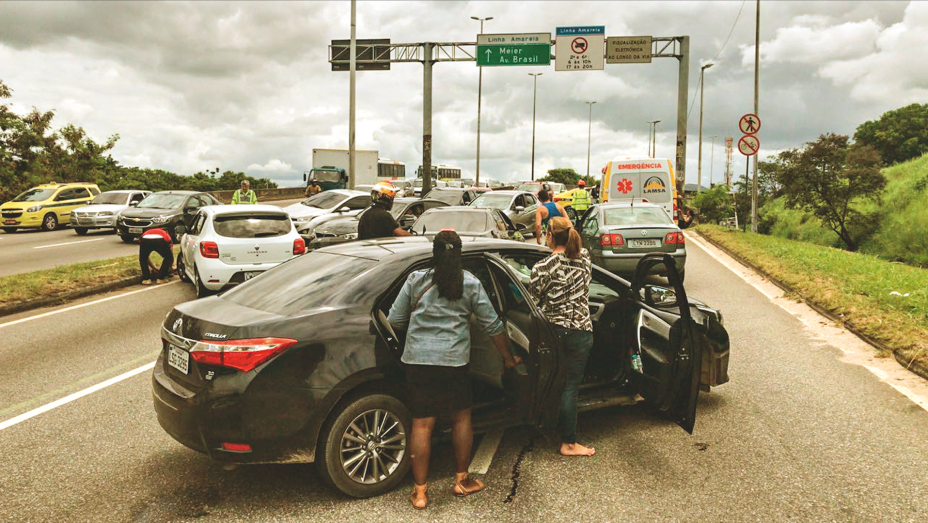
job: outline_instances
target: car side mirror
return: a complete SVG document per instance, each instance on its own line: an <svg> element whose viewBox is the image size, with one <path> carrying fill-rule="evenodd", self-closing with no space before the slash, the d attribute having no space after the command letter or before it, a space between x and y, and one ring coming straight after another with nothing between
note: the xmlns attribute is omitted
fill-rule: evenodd
<svg viewBox="0 0 928 523"><path fill-rule="evenodd" d="M129 201L129 206L132 207L133 207L137 206L139 202L137 201L131 201L130 203Z"/></svg>
<svg viewBox="0 0 928 523"><path fill-rule="evenodd" d="M192 207L189 207L184 209L185 214L192 215L196 213L196 208Z"/></svg>
<svg viewBox="0 0 928 523"><path fill-rule="evenodd" d="M672 306L676 305L676 295L673 289L649 284L644 286L642 291L644 295L644 299L647 304L656 308Z"/></svg>
<svg viewBox="0 0 928 523"><path fill-rule="evenodd" d="M335 211L341 213L348 212L352 209L348 208L350 207L344 206Z"/></svg>
<svg viewBox="0 0 928 523"><path fill-rule="evenodd" d="M527 228L527 226L525 224L521 223L517 224L516 225L516 230L521 231L526 230Z"/></svg>
<svg viewBox="0 0 928 523"><path fill-rule="evenodd" d="M179 237L185 234L186 234L186 229L185 225L177 225L174 230L175 234L175 237Z"/></svg>
<svg viewBox="0 0 928 523"><path fill-rule="evenodd" d="M524 206L516 206L515 209L516 212L520 213L524 212L525 208Z"/></svg>

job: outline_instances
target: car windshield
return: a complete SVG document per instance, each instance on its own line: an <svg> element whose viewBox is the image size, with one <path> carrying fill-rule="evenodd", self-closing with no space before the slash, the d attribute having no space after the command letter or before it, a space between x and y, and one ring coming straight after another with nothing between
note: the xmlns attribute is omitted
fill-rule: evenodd
<svg viewBox="0 0 928 523"><path fill-rule="evenodd" d="M182 194L162 194L156 193L150 195L140 202L136 207L141 208L175 209L181 207L187 196Z"/></svg>
<svg viewBox="0 0 928 523"><path fill-rule="evenodd" d="M530 184L520 184L517 188L518 191L533 192L537 192L540 188L540 184L534 184L528 183Z"/></svg>
<svg viewBox="0 0 928 523"><path fill-rule="evenodd" d="M323 192L301 202L304 205L310 207L324 209L331 209L343 201L346 197L341 194L333 192Z"/></svg>
<svg viewBox="0 0 928 523"><path fill-rule="evenodd" d="M312 170L312 178L319 182L339 182L342 176L340 172L338 171Z"/></svg>
<svg viewBox="0 0 928 523"><path fill-rule="evenodd" d="M451 205L457 204L461 199L462 192L453 190L432 190L423 197L424 198L435 199Z"/></svg>
<svg viewBox="0 0 928 523"><path fill-rule="evenodd" d="M285 214L251 214L247 215L222 215L214 217L214 228L217 234L225 237L236 238L258 238L280 236L287 234L292 230L293 226L289 216Z"/></svg>
<svg viewBox="0 0 928 523"><path fill-rule="evenodd" d="M38 201L43 201L49 199L54 194L55 190L53 189L32 189L19 195L11 201L19 202Z"/></svg>
<svg viewBox="0 0 928 523"><path fill-rule="evenodd" d="M484 193L473 201L470 205L474 207L496 209L508 209L512 199L512 195L500 194Z"/></svg>
<svg viewBox="0 0 928 523"><path fill-rule="evenodd" d="M423 180L419 179L416 179L412 184L413 187L421 188L423 185Z"/></svg>
<svg viewBox="0 0 928 523"><path fill-rule="evenodd" d="M471 233L483 233L490 229L487 212L449 211L440 211L438 212L431 212L423 214L415 223L413 228L417 233L422 234L430 232L436 233L443 229L452 229L460 233L470 232Z"/></svg>
<svg viewBox="0 0 928 523"><path fill-rule="evenodd" d="M90 205L96 205L107 204L124 205L126 204L129 194L125 193L109 192L101 194L94 198Z"/></svg>
<svg viewBox="0 0 928 523"><path fill-rule="evenodd" d="M348 284L374 266L376 261L315 251L294 259L267 272L260 278L242 284L226 292L222 298L246 307L287 316L332 303L334 295L348 288Z"/></svg>
<svg viewBox="0 0 928 523"><path fill-rule="evenodd" d="M674 224L663 209L648 207L622 207L620 208L607 208L604 213L605 215L604 223L608 226L652 225L657 224L663 225L668 224Z"/></svg>

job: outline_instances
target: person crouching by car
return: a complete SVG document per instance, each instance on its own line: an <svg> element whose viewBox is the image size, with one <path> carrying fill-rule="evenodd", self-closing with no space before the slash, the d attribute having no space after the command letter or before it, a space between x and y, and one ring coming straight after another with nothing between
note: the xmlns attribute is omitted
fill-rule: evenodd
<svg viewBox="0 0 928 523"><path fill-rule="evenodd" d="M144 232L140 239L140 243L139 260L142 273L142 284L145 285L157 284L160 280L168 280L173 263L172 241L170 235L162 229L151 229ZM157 252L163 259L160 267L156 272L154 266L149 259L152 252ZM157 277L152 279L153 271Z"/></svg>
<svg viewBox="0 0 928 523"><path fill-rule="evenodd" d="M431 268L417 271L410 274L390 310L389 321L395 329L408 329L404 351L401 360L405 365L411 412L413 419L409 448L415 485L409 499L415 509L424 509L428 506L427 483L432 433L438 414L450 410L452 419L452 443L456 473L452 493L455 497L464 497L485 489L484 482L468 477L473 439L471 420L473 396L469 374L470 340L470 317L476 316L476 325L489 334L495 347L501 354L506 368L514 368L522 361L510 353L506 331L479 279L461 268L462 241L455 231L443 230L434 238Z"/></svg>

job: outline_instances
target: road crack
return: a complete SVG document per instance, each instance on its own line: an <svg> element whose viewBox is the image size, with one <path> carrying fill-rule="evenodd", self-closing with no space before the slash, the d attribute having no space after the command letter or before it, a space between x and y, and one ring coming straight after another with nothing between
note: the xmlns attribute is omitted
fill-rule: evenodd
<svg viewBox="0 0 928 523"><path fill-rule="evenodd" d="M534 443L537 436L533 436L525 446L521 449L517 458L512 468L511 477L512 484L510 492L503 503L511 503L516 495L519 483L519 479L521 472L521 466L526 454L534 450Z"/></svg>

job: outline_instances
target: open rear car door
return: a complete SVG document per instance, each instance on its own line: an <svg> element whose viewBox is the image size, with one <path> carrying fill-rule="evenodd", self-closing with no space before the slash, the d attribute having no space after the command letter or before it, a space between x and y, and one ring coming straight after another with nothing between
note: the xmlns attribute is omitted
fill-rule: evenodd
<svg viewBox="0 0 928 523"><path fill-rule="evenodd" d="M690 434L693 432L700 381L702 351L698 349L696 334L690 312L688 300L673 259L669 254L652 253L645 256L638 263L632 285L631 301L639 310L635 317L633 327L641 365L633 365L633 370L639 374L641 387L640 394L656 408L663 412ZM646 280L657 265L664 265L670 288L647 284Z"/></svg>

